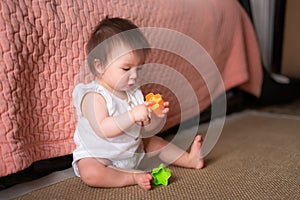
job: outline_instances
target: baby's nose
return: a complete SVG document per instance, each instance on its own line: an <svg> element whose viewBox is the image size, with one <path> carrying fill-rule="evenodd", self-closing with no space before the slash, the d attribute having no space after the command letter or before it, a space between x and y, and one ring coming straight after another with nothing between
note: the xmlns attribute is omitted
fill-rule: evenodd
<svg viewBox="0 0 300 200"><path fill-rule="evenodd" d="M130 74L130 79L136 79L137 77L137 71L136 67L135 67L131 69Z"/></svg>

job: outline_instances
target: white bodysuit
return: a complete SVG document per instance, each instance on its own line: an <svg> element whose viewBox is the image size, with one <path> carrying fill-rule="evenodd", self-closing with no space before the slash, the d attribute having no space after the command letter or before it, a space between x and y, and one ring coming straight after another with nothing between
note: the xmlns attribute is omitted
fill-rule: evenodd
<svg viewBox="0 0 300 200"><path fill-rule="evenodd" d="M110 138L104 138L96 134L90 125L87 119L83 117L81 110L81 104L84 96L88 93L92 92L101 94L105 99L109 116L117 116L129 111L134 106L144 103L144 98L141 91L138 87L127 92L128 100L130 100L130 104L114 95L99 84L94 81L88 84L77 84L73 92L73 103L76 109L78 119L76 129L74 135L74 140L76 147L73 153L73 160L72 164L74 171L77 176L80 176L77 165L77 161L83 158L91 157L109 159L114 167L125 169L133 169L137 167L145 155L142 141L140 137L140 127L136 125L128 129L122 134L116 137Z"/></svg>

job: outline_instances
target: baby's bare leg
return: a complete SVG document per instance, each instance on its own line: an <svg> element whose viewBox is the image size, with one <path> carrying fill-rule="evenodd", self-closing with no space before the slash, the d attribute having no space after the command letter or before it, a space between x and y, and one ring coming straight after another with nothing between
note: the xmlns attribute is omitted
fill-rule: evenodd
<svg viewBox="0 0 300 200"><path fill-rule="evenodd" d="M200 169L204 167L204 162L201 156L201 152L202 138L199 134L198 136L196 136L191 147L191 149L189 153L170 143L166 141L159 137L155 136L148 138L143 139L145 150L148 153L153 155L158 154L160 158L161 159L165 162L171 164L183 167Z"/></svg>
<svg viewBox="0 0 300 200"><path fill-rule="evenodd" d="M151 183L152 175L142 172L132 171L128 171L120 170L116 168L108 167L98 160L94 158L85 158L80 160L79 160L77 164L79 171L81 179L88 185L94 187L120 187L139 184L138 185L142 188L147 190L151 189Z"/></svg>

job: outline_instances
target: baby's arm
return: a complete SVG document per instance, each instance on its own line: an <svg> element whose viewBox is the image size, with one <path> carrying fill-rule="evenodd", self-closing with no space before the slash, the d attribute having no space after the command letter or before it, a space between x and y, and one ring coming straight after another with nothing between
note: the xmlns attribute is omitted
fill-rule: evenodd
<svg viewBox="0 0 300 200"><path fill-rule="evenodd" d="M95 93L88 93L83 99L81 106L81 108L83 115L89 122L92 128L95 132L96 133L102 137L108 138L117 136L123 134L123 131L132 126L134 123L131 116L129 112L122 114L116 118L117 117L110 117L107 109L106 102L103 96L99 94ZM119 126L122 125L122 127Z"/></svg>
<svg viewBox="0 0 300 200"><path fill-rule="evenodd" d="M124 131L134 125L136 125L135 122L139 122L147 120L148 114L148 108L143 104L135 106L131 111L112 117L109 116L105 100L103 96L99 94L95 93L88 93L83 99L81 107L83 115L89 122L91 126L96 133L102 137L109 138L118 136L124 133Z"/></svg>

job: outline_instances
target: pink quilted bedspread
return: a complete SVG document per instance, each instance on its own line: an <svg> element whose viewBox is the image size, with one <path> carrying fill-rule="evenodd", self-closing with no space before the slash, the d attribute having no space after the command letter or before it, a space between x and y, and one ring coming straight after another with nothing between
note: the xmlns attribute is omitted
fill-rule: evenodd
<svg viewBox="0 0 300 200"><path fill-rule="evenodd" d="M34 161L71 154L74 148L73 137L76 121L72 104L71 96L76 80L76 76L85 59L84 47L94 26L106 15L124 17L128 18L141 27L162 27L182 32L197 41L207 50L218 67L222 76L226 90L237 86L254 95L259 96L262 81L261 62L257 42L253 28L247 16L236 0L199 0L195 1L175 0L154 1L148 0L109 0L105 1L95 0L49 0L15 1L5 0L0 2L0 63L1 67L0 76L0 115L0 176L11 174L30 166ZM175 68L191 78L193 87L201 104L201 111L212 103L204 83L193 76L193 70L182 70L190 64L181 59L173 59L172 54L167 54L158 58L152 57L155 62L159 61ZM178 124L181 119L179 108L171 102L172 106L165 129ZM148 93L152 88L148 86L143 90ZM163 94L166 99L173 99L167 94ZM184 116L191 117L193 113Z"/></svg>

